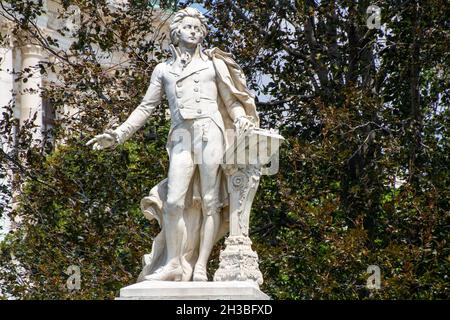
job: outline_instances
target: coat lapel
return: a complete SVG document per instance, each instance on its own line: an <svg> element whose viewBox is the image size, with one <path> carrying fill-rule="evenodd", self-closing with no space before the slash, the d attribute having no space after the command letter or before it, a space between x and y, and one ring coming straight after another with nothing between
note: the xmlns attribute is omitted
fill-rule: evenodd
<svg viewBox="0 0 450 320"><path fill-rule="evenodd" d="M176 65L176 61L179 60L180 54L179 49L171 44L169 47L172 54L172 58L168 61L172 68L169 68L169 72L173 74L177 79L177 81L181 80L189 76L194 73L208 68L208 66L205 62L209 59L207 54L204 53L200 44L197 46L197 50L201 59L196 60L187 65L186 69L182 70Z"/></svg>

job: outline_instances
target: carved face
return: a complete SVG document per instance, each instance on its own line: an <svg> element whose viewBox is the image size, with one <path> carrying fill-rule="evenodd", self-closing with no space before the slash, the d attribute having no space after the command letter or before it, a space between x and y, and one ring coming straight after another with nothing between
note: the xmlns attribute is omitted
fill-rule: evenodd
<svg viewBox="0 0 450 320"><path fill-rule="evenodd" d="M179 44L186 47L194 47L203 40L203 34L201 30L201 23L199 19L191 17L185 17L181 22L179 26Z"/></svg>

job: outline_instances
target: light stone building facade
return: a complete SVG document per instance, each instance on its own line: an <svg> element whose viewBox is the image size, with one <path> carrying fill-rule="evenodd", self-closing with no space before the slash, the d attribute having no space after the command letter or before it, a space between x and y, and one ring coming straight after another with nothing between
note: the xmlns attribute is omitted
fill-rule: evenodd
<svg viewBox="0 0 450 320"><path fill-rule="evenodd" d="M0 44L0 120L2 120L3 113L8 105L13 105L14 118L18 119L20 125L36 115L34 122L36 129L33 133L33 138L40 141L43 137L42 133L51 128L53 120L58 117L48 102L41 96L42 88L58 80L58 68L53 72L49 70L47 75L42 75L37 67L41 61L55 62L55 57L41 46L16 38L12 33L14 24L0 15L0 30L2 38L7 40ZM67 50L75 39L68 37L63 37L57 30L64 26L73 30L77 27L77 6L68 7L72 10L71 14L64 10L59 0L43 0L43 9L47 13L37 17L36 24L44 36L48 35L58 40L60 50ZM113 65L121 65L126 66L125 57L120 52L99 56L102 66L106 69ZM0 221L0 241L4 238L5 234L15 227L14 222L9 221L4 214ZM113 10L119 8L126 9L128 0L109 0L109 9ZM10 153L13 147L7 143L8 137L0 136L0 143L2 150L6 153ZM32 72L27 82L16 81L20 72L28 69ZM0 206L8 207L13 200L0 193ZM0 180L0 185L10 186L11 182L9 178ZM168 13L160 11L160 24L165 21ZM160 1L149 0L149 5L157 6ZM75 112L77 110L61 110L65 113ZM60 17L62 11L66 12L64 19ZM161 32L167 32L164 25Z"/></svg>

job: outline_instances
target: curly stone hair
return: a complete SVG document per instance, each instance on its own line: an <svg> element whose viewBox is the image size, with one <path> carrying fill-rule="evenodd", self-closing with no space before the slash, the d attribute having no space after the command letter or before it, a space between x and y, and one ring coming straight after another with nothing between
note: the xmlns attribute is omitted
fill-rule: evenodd
<svg viewBox="0 0 450 320"><path fill-rule="evenodd" d="M207 21L203 14L194 8L189 7L184 9L180 10L176 13L172 22L170 25L170 37L173 44L177 45L179 41L178 33L179 31L179 26L182 21L185 17L189 17L196 18L201 22L201 29L204 39L208 32L207 25Z"/></svg>

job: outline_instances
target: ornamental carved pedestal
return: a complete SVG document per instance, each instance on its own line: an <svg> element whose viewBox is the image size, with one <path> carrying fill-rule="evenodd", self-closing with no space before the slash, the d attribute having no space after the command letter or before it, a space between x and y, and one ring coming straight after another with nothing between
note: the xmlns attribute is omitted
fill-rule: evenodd
<svg viewBox="0 0 450 320"><path fill-rule="evenodd" d="M270 175L278 172L278 150L279 144L283 137L271 130L255 129L245 136L241 136L226 152L223 168L228 180L228 190L230 202L230 227L229 235L225 241L226 248L221 251L219 267L214 276L214 281L243 281L252 280L260 286L263 282L262 274L259 268L259 261L257 253L251 249L252 242L249 237L249 225L251 208L260 180L261 175ZM270 162L271 166L267 167Z"/></svg>

